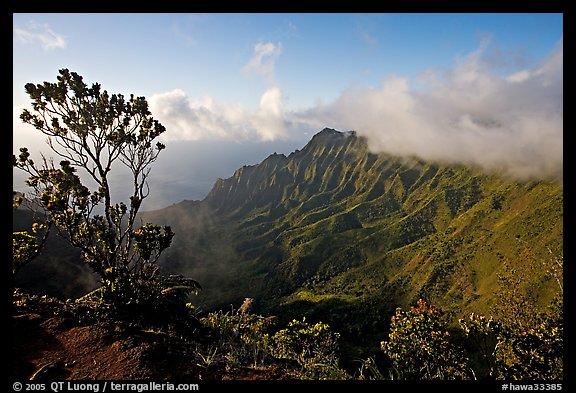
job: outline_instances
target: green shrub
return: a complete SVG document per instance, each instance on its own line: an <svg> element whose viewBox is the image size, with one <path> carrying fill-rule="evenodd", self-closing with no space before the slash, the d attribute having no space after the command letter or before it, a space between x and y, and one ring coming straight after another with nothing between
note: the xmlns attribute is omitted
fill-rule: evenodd
<svg viewBox="0 0 576 393"><path fill-rule="evenodd" d="M295 319L288 324L287 328L280 330L271 337L270 344L271 352L274 357L295 362L300 366L302 379L347 379L347 373L339 367L337 354L339 335L338 333L331 332L328 325L321 322L314 324L309 324L304 318L300 321Z"/></svg>
<svg viewBox="0 0 576 393"><path fill-rule="evenodd" d="M429 305L423 300L419 300L417 306L407 311L398 308L392 319L388 341L381 342L381 348L390 360L395 373L398 379L414 380L427 379L463 379L467 377L465 359L460 349L450 342L450 335L447 329L447 325L442 319L442 311L433 305Z"/></svg>
<svg viewBox="0 0 576 393"><path fill-rule="evenodd" d="M276 322L276 317L264 317L250 313L241 307L239 310L225 313L221 311L210 313L201 319L201 323L205 326L218 331L219 336L218 340L221 348L221 352L226 358L229 363L243 364L248 363L255 365L259 363L263 363L268 355L269 339L267 332Z"/></svg>

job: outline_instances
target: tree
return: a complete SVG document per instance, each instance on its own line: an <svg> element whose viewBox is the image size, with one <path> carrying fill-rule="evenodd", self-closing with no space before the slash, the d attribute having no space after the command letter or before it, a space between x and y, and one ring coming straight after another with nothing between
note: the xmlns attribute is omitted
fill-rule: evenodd
<svg viewBox="0 0 576 393"><path fill-rule="evenodd" d="M28 173L27 185L31 188L32 197L46 212L46 224L55 227L59 234L81 250L82 258L100 278L102 283L102 299L117 309L124 309L145 306L155 299L174 295L167 287L177 285L194 291L200 287L192 280L168 279L160 274L157 262L162 252L170 246L173 235L170 227L148 223L136 228L137 215L143 200L149 195L148 177L152 166L165 146L154 140L165 132L165 127L152 117L145 98L132 95L127 99L121 94L110 94L95 82L90 88L77 73L61 69L56 83L26 84L25 89L31 99L33 112L24 109L20 117L23 122L32 125L46 136L48 146L61 159L58 165L43 155L39 166L32 160L26 147L20 148L19 157L14 156L14 167ZM129 204L112 202L110 177L113 170L122 166L128 169L133 183ZM85 185L86 181L94 184L92 191ZM79 168L85 176L84 181L78 174Z"/></svg>

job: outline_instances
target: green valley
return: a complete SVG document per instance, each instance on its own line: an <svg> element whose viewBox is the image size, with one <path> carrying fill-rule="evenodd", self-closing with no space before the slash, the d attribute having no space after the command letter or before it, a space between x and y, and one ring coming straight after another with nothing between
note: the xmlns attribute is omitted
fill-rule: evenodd
<svg viewBox="0 0 576 393"><path fill-rule="evenodd" d="M204 201L184 201L161 210L143 213L144 221L170 225L176 234L161 263L166 272L187 274L201 282L205 290L193 301L203 310L214 310L240 304L245 297L253 297L261 313L278 315L284 322L302 315L328 323L346 339L370 347L383 339L391 316L397 307L409 307L422 298L443 308L454 321L472 312L488 315L508 300L501 296L508 289L503 281L508 271L516 272L517 288L539 308L547 306L558 291L558 285L549 268L553 258L563 258L563 190L559 183L539 181L520 182L469 167L441 165L369 152L366 141L354 133L323 129L302 149L289 155L273 154L258 165L241 167L230 179L219 179Z"/></svg>

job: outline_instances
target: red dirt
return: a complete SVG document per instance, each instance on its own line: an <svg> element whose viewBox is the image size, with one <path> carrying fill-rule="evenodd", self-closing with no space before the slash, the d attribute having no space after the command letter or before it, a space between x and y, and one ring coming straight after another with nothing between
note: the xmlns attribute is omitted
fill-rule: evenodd
<svg viewBox="0 0 576 393"><path fill-rule="evenodd" d="M247 367L229 367L224 364L214 364L204 368L197 364L198 343L193 343L167 334L124 327L118 323L97 323L93 325L79 325L69 319L57 316L43 316L33 313L13 316L13 380L35 379L40 380L140 380L144 379L171 380L234 380L287 379L287 373L277 366Z"/></svg>

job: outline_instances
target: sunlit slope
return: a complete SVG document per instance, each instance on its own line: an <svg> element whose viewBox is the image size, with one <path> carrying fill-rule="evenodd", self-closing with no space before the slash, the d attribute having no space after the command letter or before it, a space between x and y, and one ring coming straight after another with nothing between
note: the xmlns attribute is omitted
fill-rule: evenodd
<svg viewBox="0 0 576 393"><path fill-rule="evenodd" d="M297 313L316 314L350 332L373 324L377 329L395 307L412 305L420 296L441 305L456 316L472 310L487 313L498 289L498 276L505 264L520 271L521 285L529 288L539 303L546 304L555 289L555 280L545 273L550 256L562 256L563 193L560 184L544 182L517 182L472 168L426 163L418 160L371 154L364 140L353 134L324 129L302 149L287 156L274 154L258 165L241 167L231 178L217 181L209 195L201 202L185 202L143 215L147 221L171 225L177 234L163 261L164 269L194 275L206 288L196 301L205 308L237 303L247 296L254 297L259 305L268 312L280 312L287 317Z"/></svg>

